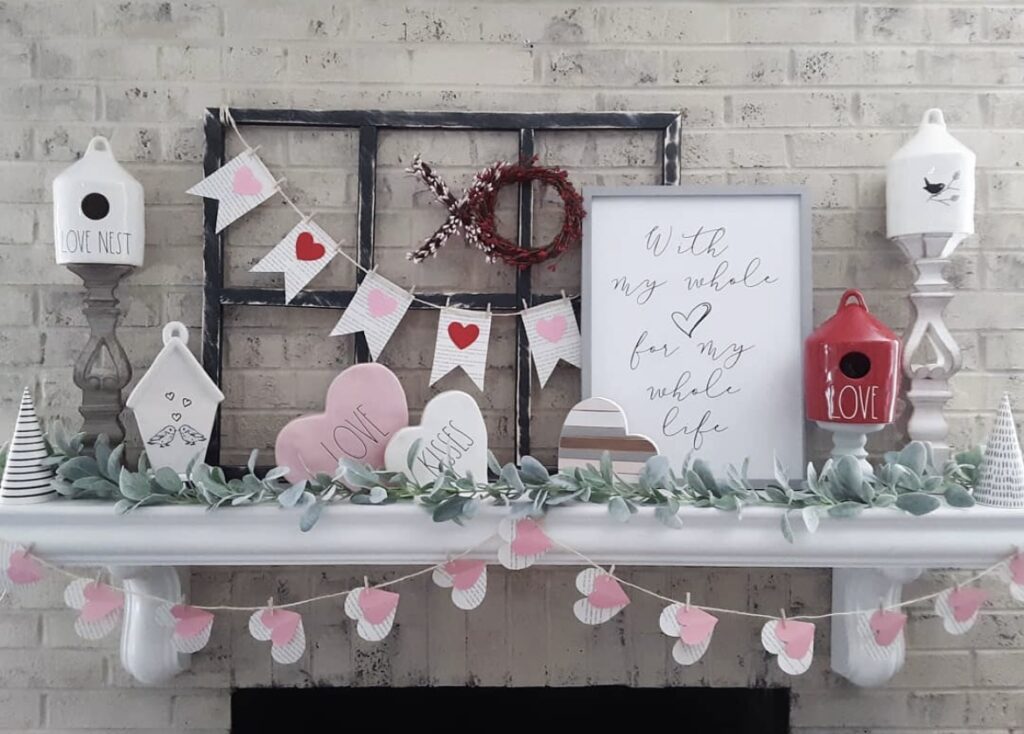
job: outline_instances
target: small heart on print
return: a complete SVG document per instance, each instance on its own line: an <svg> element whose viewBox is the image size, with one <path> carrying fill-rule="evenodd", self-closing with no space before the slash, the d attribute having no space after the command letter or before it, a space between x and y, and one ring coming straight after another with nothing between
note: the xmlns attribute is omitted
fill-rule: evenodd
<svg viewBox="0 0 1024 734"><path fill-rule="evenodd" d="M184 408L187 408L191 406L192 402L192 400L188 398L183 398L182 400L182 404Z"/></svg>
<svg viewBox="0 0 1024 734"><path fill-rule="evenodd" d="M316 241L313 235L310 232L304 231L297 236L295 249L297 259L301 261L315 261L321 259L324 255L326 251L324 245Z"/></svg>
<svg viewBox="0 0 1024 734"><path fill-rule="evenodd" d="M248 196L260 194L263 189L262 185L249 167L243 165L235 171L232 183L232 189L234 193L245 196Z"/></svg>
<svg viewBox="0 0 1024 734"><path fill-rule="evenodd" d="M203 633L214 620L214 615L208 611L187 605L176 605L169 611L175 621L174 630L177 635L187 638L191 638Z"/></svg>
<svg viewBox="0 0 1024 734"><path fill-rule="evenodd" d="M547 341L551 343L556 343L561 340L566 330L566 319L564 315L559 314L545 319L539 319L536 323L536 330L539 335Z"/></svg>
<svg viewBox="0 0 1024 734"><path fill-rule="evenodd" d="M775 623L775 635L779 641L783 643L785 653L788 657L798 660L803 658L809 651L813 642L815 630L813 623L796 620L780 620Z"/></svg>
<svg viewBox="0 0 1024 734"><path fill-rule="evenodd" d="M907 620L907 615L898 611L876 610L870 618L870 626L874 639L879 646L887 647L893 643L903 629Z"/></svg>
<svg viewBox="0 0 1024 734"><path fill-rule="evenodd" d="M179 412L175 412L171 414L171 416L173 421L178 422L181 420L182 416L183 415Z"/></svg>
<svg viewBox="0 0 1024 734"><path fill-rule="evenodd" d="M122 608L124 601L123 593L105 584L93 582L83 587L83 594L85 602L81 608L81 619L86 622L92 622L97 621Z"/></svg>
<svg viewBox="0 0 1024 734"><path fill-rule="evenodd" d="M397 300L380 289L373 289L368 296L368 306L371 317L377 318L388 315L394 311L397 306Z"/></svg>
<svg viewBox="0 0 1024 734"><path fill-rule="evenodd" d="M169 391L164 394L165 399L169 401L173 401L175 397L175 393L173 391Z"/></svg>
<svg viewBox="0 0 1024 734"><path fill-rule="evenodd" d="M448 326L447 330L450 339L458 349L463 350L474 344L481 332L477 324L464 324L452 321Z"/></svg>
<svg viewBox="0 0 1024 734"><path fill-rule="evenodd" d="M696 328L708 317L712 309L711 305L706 302L701 302L692 308L685 314L680 311L676 311L671 314L672 321L678 329L691 339Z"/></svg>
<svg viewBox="0 0 1024 734"><path fill-rule="evenodd" d="M514 533L514 538L510 544L512 551L518 556L534 556L542 554L552 547L552 542L536 522L529 517L516 522Z"/></svg>
<svg viewBox="0 0 1024 734"><path fill-rule="evenodd" d="M444 570L452 580L452 585L455 589L464 590L472 588L477 582L486 569L486 563L482 561L464 558L451 561L445 564Z"/></svg>
<svg viewBox="0 0 1024 734"><path fill-rule="evenodd" d="M683 605L676 614L676 620L679 626L679 636L683 643L690 645L699 645L709 638L718 622L717 618L700 608L694 607L687 608Z"/></svg>
<svg viewBox="0 0 1024 734"><path fill-rule="evenodd" d="M269 638L274 646L283 646L289 644L294 638L301 622L301 617L298 613L288 610L266 609L261 613L260 620L263 625L270 633Z"/></svg>
<svg viewBox="0 0 1024 734"><path fill-rule="evenodd" d="M616 579L609 575L603 574L594 578L593 589L587 597L591 604L598 609L611 609L628 605L630 600Z"/></svg>
<svg viewBox="0 0 1024 734"><path fill-rule="evenodd" d="M1014 583L1020 584L1024 584L1024 554L1018 553L1008 562L1008 569Z"/></svg>
<svg viewBox="0 0 1024 734"><path fill-rule="evenodd" d="M24 550L16 550L9 556L7 575L11 582L18 585L25 585L34 583L42 579L42 569L38 562Z"/></svg>
<svg viewBox="0 0 1024 734"><path fill-rule="evenodd" d="M976 614L989 596L986 591L977 587L963 587L954 590L949 595L949 604L955 620L962 623L968 621Z"/></svg>
<svg viewBox="0 0 1024 734"><path fill-rule="evenodd" d="M385 621L397 608L400 594L370 587L362 590L358 597L358 604L366 621L373 625L378 625Z"/></svg>

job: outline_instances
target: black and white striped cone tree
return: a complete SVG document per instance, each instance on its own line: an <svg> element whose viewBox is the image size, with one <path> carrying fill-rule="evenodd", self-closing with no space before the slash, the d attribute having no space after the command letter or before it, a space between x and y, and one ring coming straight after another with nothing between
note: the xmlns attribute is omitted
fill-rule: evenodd
<svg viewBox="0 0 1024 734"><path fill-rule="evenodd" d="M13 436L9 446L7 459L0 485L0 504L26 504L44 502L55 498L57 494L50 484L55 472L52 467L46 466L43 462L49 455L29 389L25 388L21 402Z"/></svg>

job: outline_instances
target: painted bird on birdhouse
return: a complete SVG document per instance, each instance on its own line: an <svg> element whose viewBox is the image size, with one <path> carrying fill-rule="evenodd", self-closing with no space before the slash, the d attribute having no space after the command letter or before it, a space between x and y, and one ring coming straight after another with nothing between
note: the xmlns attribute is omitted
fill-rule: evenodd
<svg viewBox="0 0 1024 734"><path fill-rule="evenodd" d="M930 182L925 176L924 181L924 190L932 195L936 195L942 192L946 188L946 184L942 183L936 183Z"/></svg>

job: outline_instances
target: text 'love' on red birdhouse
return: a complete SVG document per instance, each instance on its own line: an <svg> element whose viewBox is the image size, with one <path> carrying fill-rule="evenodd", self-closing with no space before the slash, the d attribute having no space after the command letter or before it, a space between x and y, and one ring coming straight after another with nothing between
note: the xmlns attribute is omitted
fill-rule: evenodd
<svg viewBox="0 0 1024 734"><path fill-rule="evenodd" d="M900 383L900 341L886 325L870 314L861 291L850 289L842 295L836 313L811 334L805 342L805 394L808 418L817 422L865 425L883 425L892 422Z"/></svg>

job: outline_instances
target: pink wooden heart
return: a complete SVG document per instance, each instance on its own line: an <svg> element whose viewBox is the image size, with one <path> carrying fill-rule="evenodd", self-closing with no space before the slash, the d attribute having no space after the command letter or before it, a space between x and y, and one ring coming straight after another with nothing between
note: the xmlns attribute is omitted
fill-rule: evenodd
<svg viewBox="0 0 1024 734"><path fill-rule="evenodd" d="M514 537L510 544L511 551L518 556L537 556L552 548L552 542L535 521L530 518L525 518L518 521L515 526Z"/></svg>
<svg viewBox="0 0 1024 734"><path fill-rule="evenodd" d="M627 606L630 602L629 598L625 593L616 579L606 574L600 574L594 579L593 588L587 598L594 607L601 609L606 609Z"/></svg>
<svg viewBox="0 0 1024 734"><path fill-rule="evenodd" d="M175 620L174 630L177 635L184 638L192 638L202 634L214 619L214 615L206 610L186 605L176 605L171 608L170 613Z"/></svg>
<svg viewBox="0 0 1024 734"><path fill-rule="evenodd" d="M383 468L385 448L396 431L408 425L409 419L407 402L403 387L396 376L382 364L368 363L350 367L339 374L332 382L327 393L324 413L306 415L291 421L279 432L275 445L276 464L289 467L287 477L292 483L311 478L317 473L335 474L340 457L348 457L378 468Z"/></svg>
<svg viewBox="0 0 1024 734"><path fill-rule="evenodd" d="M453 588L460 590L466 590L471 588L476 584L486 567L486 563L482 561L464 558L451 561L444 565L444 571L451 577Z"/></svg>
<svg viewBox="0 0 1024 734"><path fill-rule="evenodd" d="M248 166L244 165L236 169L233 178L232 185L232 189L234 193L247 196L254 195L261 193L263 186Z"/></svg>
<svg viewBox="0 0 1024 734"><path fill-rule="evenodd" d="M380 289L376 288L371 290L368 296L368 306L370 315L376 318L388 315L394 311L397 306L397 300Z"/></svg>
<svg viewBox="0 0 1024 734"><path fill-rule="evenodd" d="M7 575L11 582L18 585L34 584L42 578L42 568L38 562L24 550L14 550L8 560Z"/></svg>
<svg viewBox="0 0 1024 734"><path fill-rule="evenodd" d="M775 623L775 636L783 643L786 656L798 660L803 658L807 653L812 645L815 629L814 623L797 620L781 620Z"/></svg>
<svg viewBox="0 0 1024 734"><path fill-rule="evenodd" d="M397 593L371 587L362 589L359 593L358 604L365 620L373 625L381 624L395 611L398 605L400 595Z"/></svg>
<svg viewBox="0 0 1024 734"><path fill-rule="evenodd" d="M301 620L300 614L286 609L265 609L261 615L260 620L265 627L271 631L270 638L274 646L280 647L289 644L294 638Z"/></svg>
<svg viewBox="0 0 1024 734"><path fill-rule="evenodd" d="M893 611L878 609L870 616L870 626L875 640L878 645L885 647L893 643L904 628L908 615L898 611Z"/></svg>
<svg viewBox="0 0 1024 734"><path fill-rule="evenodd" d="M679 625L679 636L682 642L689 645L696 645L702 643L710 637L717 625L718 619L702 609L695 607L687 609L684 605L677 611L676 618Z"/></svg>
<svg viewBox="0 0 1024 734"><path fill-rule="evenodd" d="M536 330L539 335L549 342L556 343L560 341L566 330L566 321L565 316L561 314L557 314L546 319L539 319L536 323Z"/></svg>
<svg viewBox="0 0 1024 734"><path fill-rule="evenodd" d="M1024 585L1024 554L1018 553L1008 562L1008 567L1013 583Z"/></svg>
<svg viewBox="0 0 1024 734"><path fill-rule="evenodd" d="M978 587L961 587L953 590L949 595L948 600L954 619L958 622L965 622L975 615L981 606L988 598L987 592Z"/></svg>
<svg viewBox="0 0 1024 734"><path fill-rule="evenodd" d="M87 622L92 622L100 620L123 607L124 600L123 593L105 584L92 582L83 587L83 594L85 601L81 609L80 620Z"/></svg>

